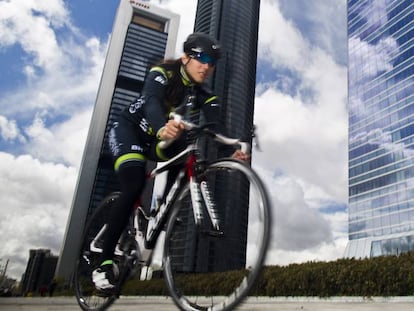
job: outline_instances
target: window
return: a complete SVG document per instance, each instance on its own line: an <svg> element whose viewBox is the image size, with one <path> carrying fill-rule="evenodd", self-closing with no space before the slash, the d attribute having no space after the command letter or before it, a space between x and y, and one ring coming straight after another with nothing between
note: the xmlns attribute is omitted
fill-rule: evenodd
<svg viewBox="0 0 414 311"><path fill-rule="evenodd" d="M149 17L136 13L134 13L132 20L133 23L147 27L158 31L163 32L165 31L165 22L158 20L152 19Z"/></svg>

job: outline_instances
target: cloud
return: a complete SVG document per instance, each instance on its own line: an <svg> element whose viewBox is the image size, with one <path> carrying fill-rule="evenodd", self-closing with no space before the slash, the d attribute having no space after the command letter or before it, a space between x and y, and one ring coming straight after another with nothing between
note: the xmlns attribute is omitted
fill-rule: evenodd
<svg viewBox="0 0 414 311"><path fill-rule="evenodd" d="M49 161L57 163L66 163L75 167L79 167L86 139L89 124L92 113L92 107L88 107L90 108L75 115L71 118L63 122L56 123L46 127L44 120L40 115L36 116L32 124L25 129L26 135L30 138L28 143L25 147L28 153L43 161Z"/></svg>
<svg viewBox="0 0 414 311"><path fill-rule="evenodd" d="M25 142L25 138L22 136L15 120L9 120L5 117L1 115L0 116L0 135L3 140L8 141L12 141L16 139L21 142Z"/></svg>
<svg viewBox="0 0 414 311"><path fill-rule="evenodd" d="M322 0L297 0L293 1L289 0L279 0L278 2L283 16L287 20L296 28L301 32L308 42L312 45L318 46L326 51L341 65L346 65L347 53L347 34L344 30L347 18L343 11L347 1L345 0L328 1ZM330 18L319 18L328 16Z"/></svg>
<svg viewBox="0 0 414 311"><path fill-rule="evenodd" d="M50 0L47 4L42 1L36 0L32 1L16 0L14 1L4 1L0 3L0 26L3 30L0 34L0 46L7 46L15 44L20 44L25 52L33 57L33 64L38 67L48 70L53 69L60 60L62 55L61 54L53 27L61 27L68 23L68 13L64 6L64 2L59 0Z"/></svg>
<svg viewBox="0 0 414 311"><path fill-rule="evenodd" d="M47 113L52 117L65 115L69 116L76 112L80 107L93 103L96 92L91 92L91 88L96 91L102 71L106 48L106 42L101 43L97 37L85 38L71 23L69 13L61 0L50 0L46 6L42 1L17 1L0 2L0 26L3 30L0 35L0 45L4 48L19 45L26 54L19 63L19 65L26 78L26 83L21 87L9 91L0 98L0 108L3 114L10 116L18 114L20 119L16 119L16 122L26 121L37 112Z"/></svg>
<svg viewBox="0 0 414 311"><path fill-rule="evenodd" d="M0 1L0 49L10 48L14 45L19 45L23 53L13 68L19 68L25 75L25 80L17 83L0 97L0 146L13 154L0 152L0 194L3 200L0 210L0 225L2 237L0 252L0 258L10 259L8 274L19 279L27 264L29 249L40 248L50 248L55 255L59 254L65 228L88 129L93 106L104 62L107 43L107 37L101 42L97 37L86 37L71 24L70 13L65 6L63 1L18 1Z"/></svg>
<svg viewBox="0 0 414 311"><path fill-rule="evenodd" d="M68 167L61 164L55 164L48 162L42 162L29 155L24 155L16 157L0 151L0 185L2 201L0 208L0 225L2 236L0 243L0 258L9 258L10 262L8 274L15 277L20 278L22 272L27 263L29 249L44 248L50 248L54 254L58 254L63 236L77 174L77 170L73 167Z"/></svg>
<svg viewBox="0 0 414 311"><path fill-rule="evenodd" d="M338 199L342 202L346 202L347 198L346 161L347 129L346 92L346 68L334 62L332 56L317 47L310 46L297 30L287 21L281 17L276 6L266 4L270 7L262 9L262 28L266 29L273 25L275 31L269 36L259 37L259 54L263 55L267 51L274 51L267 58L268 64L275 72L281 68L287 68L295 73L300 81L300 88L308 89L309 92L301 92L291 95L277 88L277 84L262 86L258 84L258 92L255 103L255 122L257 126L261 145L264 152L255 154L258 163L263 163L263 167L275 170L282 170L284 174L294 177L301 184L306 187L305 196L309 198L315 196L323 197L327 199ZM286 49L281 49L278 44L279 37L283 37L287 32L292 44ZM269 162L279 167L269 167ZM312 98L306 97L310 91ZM276 16L272 21L269 16ZM306 50L306 56L301 54ZM331 182L336 179L336 183Z"/></svg>
<svg viewBox="0 0 414 311"><path fill-rule="evenodd" d="M346 67L337 63L333 55L308 40L292 21L287 19L282 15L277 1L262 1L258 48L259 60L270 76L275 76L276 80L267 81L263 78L257 88L255 104L255 121L262 151L253 153L253 165L266 179L272 198L275 220L271 249L271 254L268 258L268 263L285 264L291 262L319 259L332 259L342 256L347 238L347 212L343 210L332 213L322 213L327 203L340 206L347 205L347 112L346 108L347 96L347 72ZM282 71L285 75L271 74Z"/></svg>

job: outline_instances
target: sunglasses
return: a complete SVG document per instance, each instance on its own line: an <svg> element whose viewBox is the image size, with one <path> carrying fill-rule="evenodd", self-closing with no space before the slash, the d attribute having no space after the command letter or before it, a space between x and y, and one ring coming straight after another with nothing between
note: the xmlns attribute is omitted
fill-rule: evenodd
<svg viewBox="0 0 414 311"><path fill-rule="evenodd" d="M217 60L213 58L207 54L206 54L202 52L200 53L196 53L191 55L191 57L197 60L203 64L207 64L211 66L215 66L217 61Z"/></svg>

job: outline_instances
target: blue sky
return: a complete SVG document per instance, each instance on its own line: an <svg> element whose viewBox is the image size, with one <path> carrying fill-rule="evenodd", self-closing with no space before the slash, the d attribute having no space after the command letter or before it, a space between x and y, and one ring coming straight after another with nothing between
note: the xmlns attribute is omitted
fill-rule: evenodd
<svg viewBox="0 0 414 311"><path fill-rule="evenodd" d="M68 217L90 119L105 57L107 45L119 0L106 1L88 0L12 0L0 2L0 187L0 194L3 200L0 206L0 260L10 259L8 274L19 280L26 266L30 248L50 248L55 255L59 254ZM255 107L255 122L258 127L262 152L253 154L253 166L263 177L271 192L276 218L268 264L284 264L314 260L332 260L342 256L347 242L347 113L346 0L262 0L259 30L257 80ZM176 54L180 56L183 39L193 30L196 0L164 0L150 2L181 15Z"/></svg>

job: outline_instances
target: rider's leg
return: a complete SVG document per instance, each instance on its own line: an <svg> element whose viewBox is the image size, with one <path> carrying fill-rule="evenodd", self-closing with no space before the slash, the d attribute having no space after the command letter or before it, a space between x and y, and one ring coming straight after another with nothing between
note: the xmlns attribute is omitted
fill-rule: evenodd
<svg viewBox="0 0 414 311"><path fill-rule="evenodd" d="M140 196L145 184L145 164L139 163L141 165L130 165L126 167L121 167L118 172L121 189L121 193L118 199L110 213L109 218L108 227L105 233L104 240L103 251L102 255L104 260L108 259L112 259L117 242L127 224L133 208L134 204Z"/></svg>
<svg viewBox="0 0 414 311"><path fill-rule="evenodd" d="M100 267L94 270L93 275L93 281L98 288L104 290L110 290L115 288L117 269L113 262L113 258L116 245L123 231L127 224L133 208L134 204L140 195L145 185L145 162L134 162L134 165L129 165L125 167L120 167L118 174L121 187L121 194L111 210L109 214L109 218L106 230L104 234L104 238L102 258Z"/></svg>

